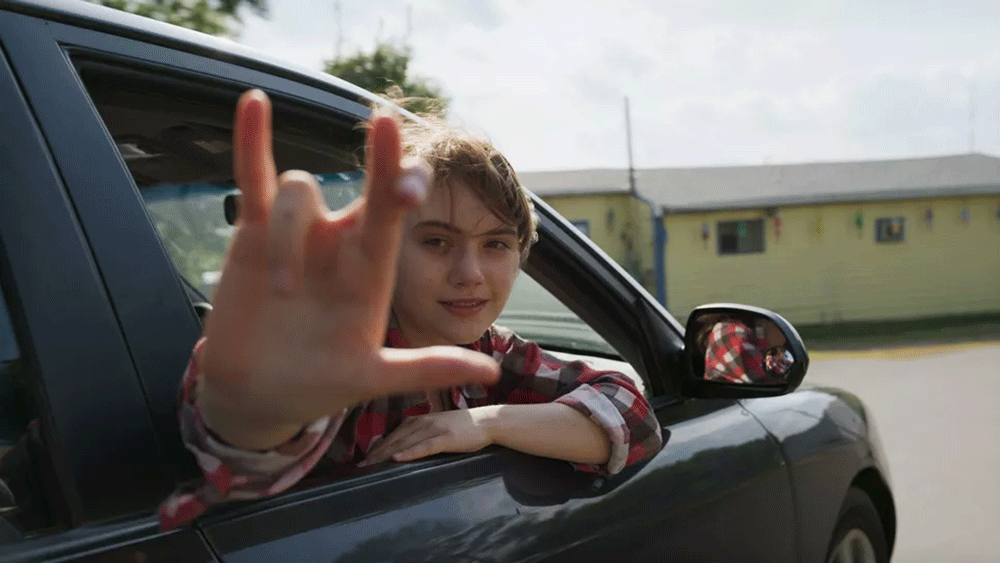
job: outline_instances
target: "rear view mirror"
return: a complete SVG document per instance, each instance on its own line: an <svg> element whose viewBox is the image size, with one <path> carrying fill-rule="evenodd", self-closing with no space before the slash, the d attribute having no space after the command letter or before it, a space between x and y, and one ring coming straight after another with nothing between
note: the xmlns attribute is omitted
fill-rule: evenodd
<svg viewBox="0 0 1000 563"><path fill-rule="evenodd" d="M736 398L780 395L794 390L801 382L807 370L809 359L804 344L792 325L779 315L765 309L735 304L715 304L697 307L688 318L685 336L685 348L690 370L689 385L686 385L685 394L698 397Z"/></svg>

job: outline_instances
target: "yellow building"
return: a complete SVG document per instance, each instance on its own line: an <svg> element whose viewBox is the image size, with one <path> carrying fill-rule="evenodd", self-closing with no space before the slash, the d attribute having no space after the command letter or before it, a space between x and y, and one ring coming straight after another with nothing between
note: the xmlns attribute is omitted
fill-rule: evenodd
<svg viewBox="0 0 1000 563"><path fill-rule="evenodd" d="M587 235L615 261L653 292L656 286L656 271L654 261L654 213L659 206L629 192L628 170L588 170L584 171L535 172L518 174L523 184L534 192Z"/></svg>
<svg viewBox="0 0 1000 563"><path fill-rule="evenodd" d="M680 169L643 169L635 171L636 196L630 195L627 170L599 170L521 174L523 182L567 218L589 228L591 239L636 276L682 320L694 306L711 302L751 303L777 311L793 322L805 325L864 320L900 319L1000 312L1000 159L980 154L904 160ZM655 234L660 224L664 235L659 245Z"/></svg>

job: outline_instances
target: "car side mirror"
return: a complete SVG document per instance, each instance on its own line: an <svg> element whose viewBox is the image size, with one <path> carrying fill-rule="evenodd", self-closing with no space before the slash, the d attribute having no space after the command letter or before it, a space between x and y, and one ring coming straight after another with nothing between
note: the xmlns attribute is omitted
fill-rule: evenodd
<svg viewBox="0 0 1000 563"><path fill-rule="evenodd" d="M742 398L775 396L791 392L799 386L808 368L809 358L804 343L792 325L780 315L766 309L736 304L712 304L698 307L692 311L687 322L684 341L689 373L682 390L685 396L705 398Z"/></svg>

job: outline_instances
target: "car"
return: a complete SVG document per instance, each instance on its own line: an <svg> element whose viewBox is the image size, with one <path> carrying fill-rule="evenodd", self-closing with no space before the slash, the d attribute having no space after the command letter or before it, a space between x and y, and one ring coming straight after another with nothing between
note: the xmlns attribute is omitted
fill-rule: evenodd
<svg viewBox="0 0 1000 563"><path fill-rule="evenodd" d="M279 169L300 168L316 174L330 206L342 206L358 194L362 123L379 98L333 77L276 60L231 42L84 2L9 0L0 5L0 291L0 451L0 561L547 561L756 561L767 562L888 561L895 540L896 512L885 459L874 424L858 398L843 390L800 386L809 358L794 328L773 312L742 305L710 305L697 309L683 326L619 266L543 201L532 197L540 219L539 237L501 321L561 356L625 371L640 384L664 430L665 444L655 456L610 477L575 471L569 464L492 447L476 453L439 455L411 463L371 468L336 479L312 476L276 497L215 507L189 526L162 532L154 510L173 489L200 476L193 459L182 443L176 416L178 385L206 312L232 226L231 130L235 100L247 88L263 88L274 102L275 152ZM781 330L790 362L784 383L770 385L706 381L698 333L721 314L772 323Z"/></svg>

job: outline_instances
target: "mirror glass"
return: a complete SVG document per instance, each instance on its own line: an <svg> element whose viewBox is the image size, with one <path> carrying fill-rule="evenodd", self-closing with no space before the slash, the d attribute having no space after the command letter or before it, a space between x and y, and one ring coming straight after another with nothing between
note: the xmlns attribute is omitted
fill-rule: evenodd
<svg viewBox="0 0 1000 563"><path fill-rule="evenodd" d="M698 348L705 361L704 379L730 383L745 383L769 385L784 385L795 361L786 336L780 328L768 318L749 313L739 314L720 313L700 315L694 327Z"/></svg>

